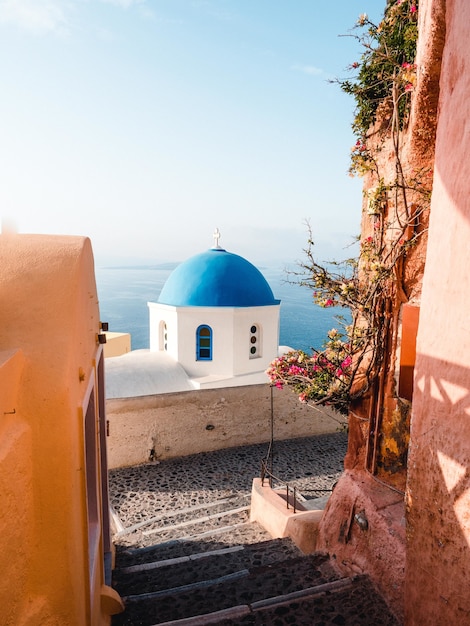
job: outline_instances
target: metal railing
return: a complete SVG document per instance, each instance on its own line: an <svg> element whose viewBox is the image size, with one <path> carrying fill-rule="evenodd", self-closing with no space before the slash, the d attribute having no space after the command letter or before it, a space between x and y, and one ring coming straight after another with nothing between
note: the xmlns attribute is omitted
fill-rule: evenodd
<svg viewBox="0 0 470 626"><path fill-rule="evenodd" d="M264 486L264 483L267 477L268 478L270 487L272 490L274 481L279 483L284 486L285 490L285 495L286 505L287 509L290 509L290 504L292 504L293 512L296 513L297 511L297 497L298 491L295 486L291 487L289 483L275 476L268 468L266 461L262 460L261 463L261 485Z"/></svg>
<svg viewBox="0 0 470 626"><path fill-rule="evenodd" d="M274 449L274 408L273 385L270 385L270 427L271 433L269 447L265 458L261 462L261 485L264 486L265 479L268 479L270 488L273 489L273 485L274 481L284 487L286 504L287 509L293 508L293 512L296 513L298 508L298 502L306 500L296 486L293 486L288 482L274 475L273 471ZM305 493L309 491L317 493L321 492L331 493L335 485L329 489L314 488L310 490L304 488L301 490Z"/></svg>
<svg viewBox="0 0 470 626"><path fill-rule="evenodd" d="M274 430L274 414L273 391L273 387L271 384L270 389L270 418L271 433L269 449L266 456L266 460L261 460L261 483L264 487L264 481L268 476L270 489L273 489L273 482L276 481L285 487L285 497L287 509L290 509L290 493L292 493L292 502L293 512L297 513L297 488L289 486L289 483L277 477L273 474Z"/></svg>

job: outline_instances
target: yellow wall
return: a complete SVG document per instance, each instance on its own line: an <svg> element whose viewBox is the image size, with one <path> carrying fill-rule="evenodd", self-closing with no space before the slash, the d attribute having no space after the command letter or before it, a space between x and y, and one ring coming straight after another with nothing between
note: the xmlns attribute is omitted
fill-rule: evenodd
<svg viewBox="0 0 470 626"><path fill-rule="evenodd" d="M102 352L97 340L100 327L91 243L87 238L2 234L0 240L0 415L0 485L2 496L2 509L0 517L0 544L3 572L0 581L0 605L7 624L18 626L25 624L107 624L111 619L101 612L101 591L105 592L103 560L103 535L98 546L99 562L94 580L90 580L86 478L83 413L88 394L96 387L96 363ZM118 598L110 591L103 603L119 609ZM108 503L100 503L100 518ZM108 600L109 594L117 603Z"/></svg>
<svg viewBox="0 0 470 626"><path fill-rule="evenodd" d="M107 332L103 334L105 334L106 338L106 342L103 347L104 353L104 358L119 356L127 353L131 351L131 337L129 333L111 332Z"/></svg>

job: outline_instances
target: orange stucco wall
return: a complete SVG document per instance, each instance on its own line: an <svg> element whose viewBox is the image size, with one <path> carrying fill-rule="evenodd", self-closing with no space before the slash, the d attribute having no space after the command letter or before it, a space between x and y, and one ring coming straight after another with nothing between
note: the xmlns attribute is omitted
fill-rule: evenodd
<svg viewBox="0 0 470 626"><path fill-rule="evenodd" d="M99 313L90 240L85 238L3 234L0 238L0 414L0 489L2 495L2 511L0 517L0 548L2 556L2 576L0 580L0 601L2 624L19 626L23 624L105 624L110 618L102 614L100 596L104 578L101 570L92 582L89 575L87 513L83 422L80 411L88 389L96 384L96 360L100 349L95 338L99 330Z"/></svg>
<svg viewBox="0 0 470 626"><path fill-rule="evenodd" d="M405 608L407 625L438 624L470 624L470 478L470 332L469 321L470 299L470 160L470 42L468 27L470 23L470 5L467 0L448 0L437 4L445 11L445 44L441 77L440 110L437 133L435 171L430 222L428 251L424 277L417 345L407 489L407 547Z"/></svg>

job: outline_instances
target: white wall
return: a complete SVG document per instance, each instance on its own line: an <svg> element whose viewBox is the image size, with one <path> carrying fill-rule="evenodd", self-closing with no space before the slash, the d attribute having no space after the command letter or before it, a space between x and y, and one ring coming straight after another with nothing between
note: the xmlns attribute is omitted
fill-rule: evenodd
<svg viewBox="0 0 470 626"><path fill-rule="evenodd" d="M108 462L110 468L144 464L153 458L160 460L243 445L269 442L271 430L271 388L266 384L241 387L204 390L132 398L108 400L106 404L107 417L109 421ZM278 440L323 434L337 431L341 416L325 409L317 410L299 402L296 395L290 391L273 388L274 437Z"/></svg>
<svg viewBox="0 0 470 626"><path fill-rule="evenodd" d="M229 307L175 307L148 302L150 318L150 351L159 350L160 321L165 320L168 331L168 353L183 366L189 377L198 378L210 375L232 377L256 372L265 371L271 361L277 356L279 333L279 305L256 307L233 308ZM196 361L196 329L203 324L210 326L213 332L212 353L212 361ZM250 326L256 323L262 330L261 359L249 359L249 348Z"/></svg>

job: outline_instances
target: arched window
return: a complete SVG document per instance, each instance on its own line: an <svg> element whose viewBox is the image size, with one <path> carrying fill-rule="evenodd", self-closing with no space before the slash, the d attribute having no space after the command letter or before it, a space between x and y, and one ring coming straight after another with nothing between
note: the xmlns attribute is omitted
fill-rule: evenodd
<svg viewBox="0 0 470 626"><path fill-rule="evenodd" d="M258 325L254 324L250 327L249 342L249 358L252 359L261 357L260 329Z"/></svg>
<svg viewBox="0 0 470 626"><path fill-rule="evenodd" d="M212 329L206 325L202 325L197 328L196 335L196 360L212 360Z"/></svg>

